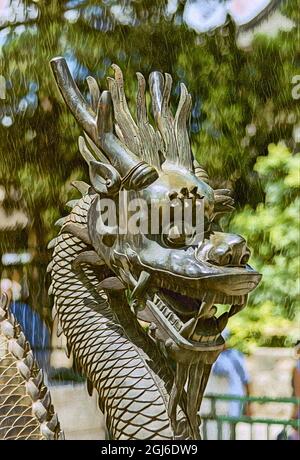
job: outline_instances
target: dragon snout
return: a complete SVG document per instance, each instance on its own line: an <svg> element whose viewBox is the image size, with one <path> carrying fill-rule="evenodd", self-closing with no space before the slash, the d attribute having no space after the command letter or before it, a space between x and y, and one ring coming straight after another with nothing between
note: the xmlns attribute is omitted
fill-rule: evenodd
<svg viewBox="0 0 300 460"><path fill-rule="evenodd" d="M215 233L211 235L209 240L205 240L203 244L198 248L196 257L206 261L214 265L226 267L237 267L246 266L251 254L250 250L247 245L246 240L239 235L215 232Z"/></svg>
<svg viewBox="0 0 300 460"><path fill-rule="evenodd" d="M261 279L261 275L251 268L248 263L251 253L244 238L236 234L214 232L196 251L195 255L197 260L207 263L216 269L220 269L219 275L215 277L214 282L215 289L231 295L244 295L253 290L257 285Z"/></svg>
<svg viewBox="0 0 300 460"><path fill-rule="evenodd" d="M216 265L223 266L245 266L250 258L250 251L248 248L244 239L240 237L240 241L235 244L231 244L226 242L221 242L216 244L212 246L208 253L208 261Z"/></svg>

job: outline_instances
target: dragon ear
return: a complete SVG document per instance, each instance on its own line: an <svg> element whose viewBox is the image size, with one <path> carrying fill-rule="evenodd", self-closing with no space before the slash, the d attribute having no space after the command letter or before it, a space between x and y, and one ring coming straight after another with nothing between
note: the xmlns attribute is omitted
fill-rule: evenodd
<svg viewBox="0 0 300 460"><path fill-rule="evenodd" d="M117 194L119 191L122 183L121 178L118 172L112 165L95 161L89 161L89 172L91 183L93 187L96 191L102 195L108 195L112 196Z"/></svg>

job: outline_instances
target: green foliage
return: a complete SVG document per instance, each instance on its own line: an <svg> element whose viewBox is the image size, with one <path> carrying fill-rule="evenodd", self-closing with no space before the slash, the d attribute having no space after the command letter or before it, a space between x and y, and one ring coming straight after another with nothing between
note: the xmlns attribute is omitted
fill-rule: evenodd
<svg viewBox="0 0 300 460"><path fill-rule="evenodd" d="M231 320L230 326L234 332L233 343L245 349L254 344L267 345L290 345L299 335L300 308L299 297L299 278L300 260L299 256L300 238L299 218L300 212L300 154L293 154L282 142L277 145L270 144L268 156L258 157L254 168L260 176L265 193L265 200L254 209L248 206L234 216L230 223L230 229L245 236L253 254L251 262L263 275L262 282L250 297L249 304L245 310Z"/></svg>

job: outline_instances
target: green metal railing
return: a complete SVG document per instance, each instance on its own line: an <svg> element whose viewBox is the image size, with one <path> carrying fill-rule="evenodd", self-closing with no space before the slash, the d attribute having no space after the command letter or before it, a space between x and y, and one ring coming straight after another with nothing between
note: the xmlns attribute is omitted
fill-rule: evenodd
<svg viewBox="0 0 300 460"><path fill-rule="evenodd" d="M300 398L290 397L273 398L269 397L256 397L252 396L246 397L240 397L231 395L213 394L207 394L204 399L210 401L210 411L201 415L201 419L202 435L203 439L234 440L238 439L237 432L243 423L248 435L247 439L276 439L278 434L287 430L297 430L300 434L300 420L292 420L242 416L238 417L233 417L219 413L224 411L224 407L220 412L217 406L218 402L228 403L234 401L238 401L242 404L250 403L263 404L277 403L295 405L300 406ZM264 433L263 437L254 436L255 427L259 427Z"/></svg>

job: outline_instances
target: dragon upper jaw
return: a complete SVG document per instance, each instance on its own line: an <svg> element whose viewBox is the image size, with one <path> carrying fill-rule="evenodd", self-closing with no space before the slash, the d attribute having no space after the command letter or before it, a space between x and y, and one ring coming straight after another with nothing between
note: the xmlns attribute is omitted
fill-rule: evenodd
<svg viewBox="0 0 300 460"><path fill-rule="evenodd" d="M153 285L159 289L166 288L171 290L193 298L200 299L207 291L215 291L216 303L228 303L223 301L224 296L242 296L247 294L253 290L257 286L261 279L261 275L253 269L248 264L235 266L231 265L226 266L214 265L206 260L202 260L196 257L195 249L181 250L166 248L162 251L158 244L152 241L144 241L145 245L138 254L135 247L115 248L114 252L115 258L119 259L120 264L131 268L132 273L138 278L141 272L145 271L151 274L151 278Z"/></svg>

